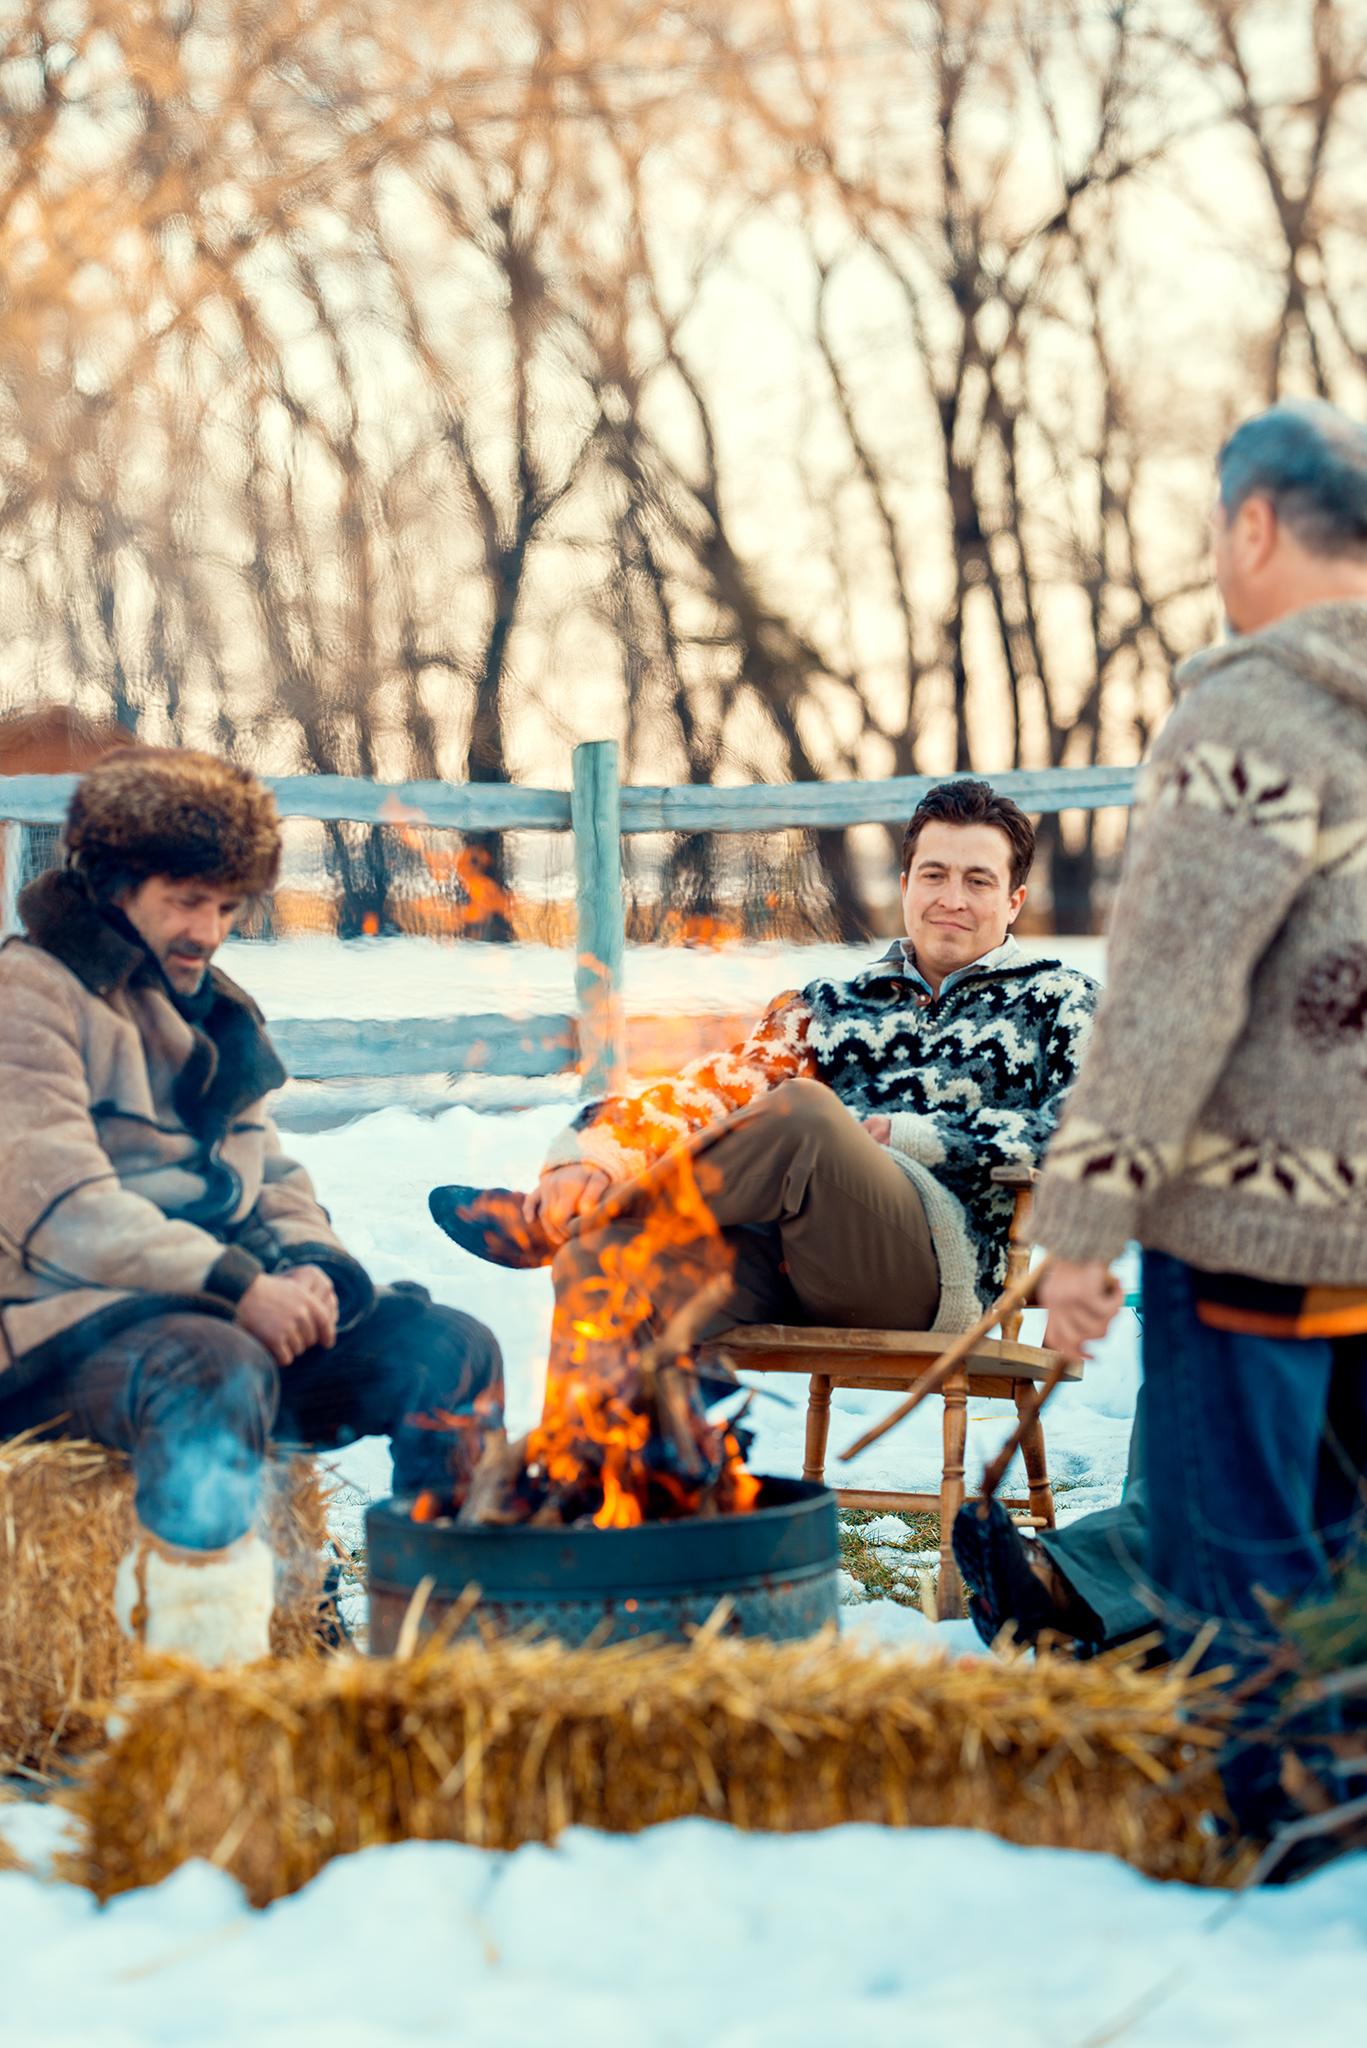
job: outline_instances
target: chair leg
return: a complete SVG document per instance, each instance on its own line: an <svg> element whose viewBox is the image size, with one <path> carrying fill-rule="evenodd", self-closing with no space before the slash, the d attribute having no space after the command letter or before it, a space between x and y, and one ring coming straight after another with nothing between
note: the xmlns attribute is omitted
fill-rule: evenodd
<svg viewBox="0 0 1367 2048"><path fill-rule="evenodd" d="M953 1555L951 1536L954 1520L964 1500L968 1386L966 1372L962 1368L951 1375L944 1388L943 1439L943 1466L940 1496L940 1573L936 1615L941 1620L962 1618L965 1610L961 1580Z"/></svg>
<svg viewBox="0 0 1367 2048"><path fill-rule="evenodd" d="M813 1373L810 1377L806 1427L803 1479L823 1484L829 1429L832 1380L829 1375Z"/></svg>
<svg viewBox="0 0 1367 2048"><path fill-rule="evenodd" d="M1021 1439L1021 1452L1027 1475L1031 1516L1038 1524L1052 1529L1056 1524L1055 1504L1049 1477L1042 1416L1038 1415L1024 1430ZM1033 1397L1034 1388L1017 1386L1014 1395L1018 1416L1023 1420L1027 1405Z"/></svg>

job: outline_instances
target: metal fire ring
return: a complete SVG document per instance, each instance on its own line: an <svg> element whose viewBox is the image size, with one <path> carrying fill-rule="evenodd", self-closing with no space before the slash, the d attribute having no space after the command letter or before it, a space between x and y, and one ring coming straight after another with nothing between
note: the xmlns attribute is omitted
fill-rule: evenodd
<svg viewBox="0 0 1367 2048"><path fill-rule="evenodd" d="M367 1514L367 1568L371 1591L371 1653L390 1653L416 1587L427 1577L435 1582L424 1612L424 1628L433 1628L472 1583L482 1597L466 1625L470 1633L489 1625L502 1632L535 1626L565 1642L579 1643L607 1622L609 1640L649 1634L677 1640L705 1621L723 1595L732 1600L731 1632L789 1639L808 1635L837 1618L838 1534L835 1495L827 1488L803 1480L765 1479L761 1505L749 1513L642 1525L634 1529L461 1527L412 1521L410 1500L377 1502Z"/></svg>

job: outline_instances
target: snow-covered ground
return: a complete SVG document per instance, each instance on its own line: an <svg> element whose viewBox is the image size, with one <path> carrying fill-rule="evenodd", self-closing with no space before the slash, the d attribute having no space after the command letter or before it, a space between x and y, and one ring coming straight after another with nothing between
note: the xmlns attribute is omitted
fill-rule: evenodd
<svg viewBox="0 0 1367 2048"><path fill-rule="evenodd" d="M1013 1848L982 1836L853 1828L793 1839L746 1836L712 1823L687 1821L625 1840L574 1831L554 1850L531 1847L504 1857L453 1845L409 1844L338 1860L299 1896L253 1915L230 1880L202 1864L101 1911L82 1890L26 1875L0 1876L0 2038L8 2048L218 2048L398 2048L424 2041L474 2048L629 2040L643 2048L807 2048L847 2039L868 2047L1099 2048L1103 2041L1201 2048L1346 2044L1360 2037L1367 1996L1367 1855L1300 1886L1240 1900L1150 1883L1110 1859ZM292 1135L343 1235L380 1281L409 1276L489 1321L506 1351L514 1423L535 1413L551 1305L545 1274L507 1275L462 1254L428 1222L425 1193L437 1181L527 1185L565 1106L545 1099L512 1115L456 1105L429 1116L393 1107L332 1129ZM569 1006L567 955L375 940L350 949L322 941L234 949L227 964L273 1015L402 1016L499 1007L526 1013ZM1137 1373L1134 1320L1127 1311L1079 1386L1060 1389L1047 1413L1050 1454L1065 1516L1115 1497L1122 1475ZM760 950L631 956L627 994L634 1007L744 1009L820 970L847 974L868 952ZM847 1471L852 1484L933 1488L939 1472L939 1404L932 1404ZM961 1651L974 1641L965 1623L934 1631L916 1611L883 1600L846 1609L846 1625L881 1639ZM801 1470L803 1388L791 1382L792 1409L761 1400L754 1464L775 1473ZM365 1500L388 1486L388 1451L372 1441L345 1453L344 1526L355 1535ZM0 1809L0 1831L41 1868L63 1824L54 1810L24 1802ZM833 1454L888 1397L845 1393L833 1402ZM1009 1427L1006 1408L971 1406L969 1474ZM1100 964L1093 947L1068 950L1090 969Z"/></svg>
<svg viewBox="0 0 1367 2048"><path fill-rule="evenodd" d="M506 1856L448 1844L405 1843L334 1861L300 1894L254 1915L228 1877L200 1863L102 1910L77 1888L0 1875L0 2039L16 2048L401 2048L428 2042L458 2048L600 2048L608 2042L658 2048L1070 2048L1345 2048L1361 2038L1367 1995L1367 1856L1358 1856L1297 1887L1240 1898L1154 1884L1109 1858L1011 1847L985 1835L853 1827L799 1837L746 1836L710 1822L687 1820L624 1839L573 1830L553 1850L533 1845ZM29 1810L13 1832L33 1849L52 1839L51 1816Z"/></svg>

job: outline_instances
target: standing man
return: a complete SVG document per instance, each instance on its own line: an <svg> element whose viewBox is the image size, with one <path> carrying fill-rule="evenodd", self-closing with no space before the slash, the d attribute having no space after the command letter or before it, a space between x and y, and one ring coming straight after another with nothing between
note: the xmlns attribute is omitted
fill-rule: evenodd
<svg viewBox="0 0 1367 2048"><path fill-rule="evenodd" d="M1174 1649L1214 1622L1207 1659L1249 1676L1263 1667L1277 1640L1263 1597L1298 1600L1321 1589L1362 1528L1367 1462L1367 430L1327 404L1282 404L1242 425L1220 453L1214 572L1234 634L1183 667L1179 703L1152 753L1111 932L1108 978L1089 1051L1050 1153L1035 1210L1035 1234L1059 1259L1043 1286L1048 1342L1073 1357L1105 1331L1121 1300L1108 1264L1132 1238L1142 1245L1149 1573ZM1272 1763L1252 1752L1228 1776L1236 1812L1255 1830L1278 1817Z"/></svg>
<svg viewBox="0 0 1367 2048"><path fill-rule="evenodd" d="M443 1485L472 1448L475 1418L498 1420L502 1362L491 1332L416 1288L377 1289L336 1237L303 1169L285 1156L263 1099L287 1078L253 1002L210 962L247 899L274 886L280 859L280 826L271 794L247 772L207 754L135 746L107 756L78 783L65 827L66 868L40 876L19 898L25 933L0 949L0 1435L39 1426L93 1439L130 1455L140 1529L117 1577L119 1622L153 1648L184 1651L212 1667L267 1653L273 1562L253 1525L268 1434L330 1447L367 1433L392 1436L398 1491Z"/></svg>

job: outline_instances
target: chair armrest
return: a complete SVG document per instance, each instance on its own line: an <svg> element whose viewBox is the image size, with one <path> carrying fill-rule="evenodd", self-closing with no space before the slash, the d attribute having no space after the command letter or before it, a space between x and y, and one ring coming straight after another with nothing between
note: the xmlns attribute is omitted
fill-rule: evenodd
<svg viewBox="0 0 1367 2048"><path fill-rule="evenodd" d="M1016 1162L991 1168L990 1179L994 1184L1018 1190L1029 1190L1040 1178L1040 1168L1025 1162Z"/></svg>

